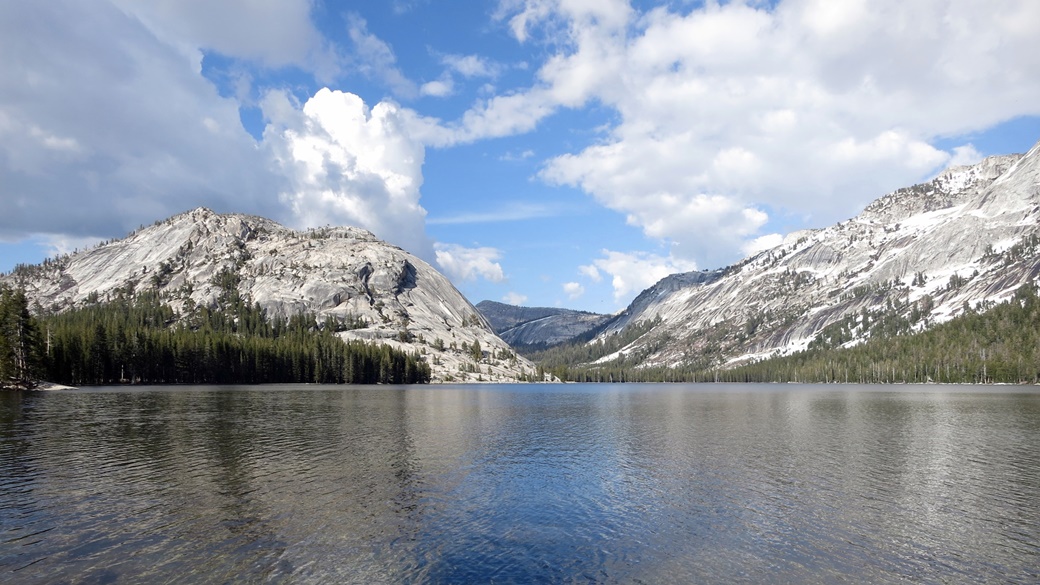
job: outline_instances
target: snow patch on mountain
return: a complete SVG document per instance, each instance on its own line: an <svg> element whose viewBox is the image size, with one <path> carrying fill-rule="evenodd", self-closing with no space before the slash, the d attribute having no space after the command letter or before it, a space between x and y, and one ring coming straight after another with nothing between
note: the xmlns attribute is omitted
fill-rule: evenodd
<svg viewBox="0 0 1040 585"><path fill-rule="evenodd" d="M599 364L638 355L638 367L667 366L714 367L732 365L803 350L843 322L851 338L839 342L849 347L878 332L877 319L888 319L887 324L909 332L921 330L971 310L982 310L1010 298L1020 285L1040 279L1040 143L1026 154L989 157L978 164L947 169L926 183L900 189L877 199L854 218L822 229L804 230L787 235L779 246L761 252L723 270L672 275L643 292L616 320L605 327L600 339L638 323L661 322L620 351L599 360Z"/></svg>

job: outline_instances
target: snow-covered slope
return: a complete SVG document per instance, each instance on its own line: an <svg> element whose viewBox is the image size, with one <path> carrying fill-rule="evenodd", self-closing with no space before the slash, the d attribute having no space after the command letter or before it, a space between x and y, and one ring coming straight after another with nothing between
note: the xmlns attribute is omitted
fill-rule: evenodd
<svg viewBox="0 0 1040 585"><path fill-rule="evenodd" d="M912 332L949 319L967 309L978 310L1008 299L1017 287L1040 277L1040 143L1026 155L994 156L972 166L951 168L929 182L888 194L869 205L858 217L827 228L790 234L782 244L723 270L669 276L639 296L601 335L612 335L630 325L660 319L659 324L618 353L599 360L605 362L623 355L643 366L722 366L803 349L821 335L832 345L854 345L883 327Z"/></svg>
<svg viewBox="0 0 1040 585"><path fill-rule="evenodd" d="M201 208L153 224L122 239L36 266L22 267L1 279L24 286L32 304L42 311L57 311L81 305L89 299L111 299L121 291L153 289L176 310L183 313L198 305L215 306L219 288L215 282L217 274L230 269L239 278L239 291L261 305L272 319L281 319L303 312L316 313L322 320L330 315L342 321L363 321L367 326L339 333L342 337L367 340L425 354L436 380L512 380L535 369L529 361L514 356L508 345L493 333L488 323L448 280L427 263L401 249L376 239L370 232L352 227L323 228L299 232L260 217L233 214L223 215ZM485 356L478 361L462 348L478 342Z"/></svg>

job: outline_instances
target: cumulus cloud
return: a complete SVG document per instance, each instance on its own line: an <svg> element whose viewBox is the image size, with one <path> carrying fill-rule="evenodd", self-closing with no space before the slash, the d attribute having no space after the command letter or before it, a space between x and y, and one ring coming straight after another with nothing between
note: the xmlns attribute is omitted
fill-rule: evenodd
<svg viewBox="0 0 1040 585"><path fill-rule="evenodd" d="M265 142L273 150L283 172L292 179L290 188L281 193L281 199L291 210L300 227L330 224L349 224L369 229L377 236L427 258L433 258L431 245L425 235L424 222L426 212L419 203L425 147L409 137L403 125L398 106L390 102L380 102L370 109L358 95L325 89L319 91L298 110L285 92L272 92L264 99L264 111L271 121L264 133Z"/></svg>
<svg viewBox="0 0 1040 585"><path fill-rule="evenodd" d="M693 262L673 257L665 257L645 252L624 252L601 250L602 257L592 261L597 274L601 271L611 276L611 282L614 292L614 301L620 303L627 302L632 295L649 287L668 275L696 270L697 266Z"/></svg>
<svg viewBox="0 0 1040 585"><path fill-rule="evenodd" d="M556 111L594 104L611 116L597 140L548 161L538 176L549 183L576 186L654 239L666 241L671 257L610 252L580 270L592 282L610 274L616 290L638 291L635 281L647 266L684 270L695 264L717 265L777 241L769 232L769 213L783 213L820 226L850 215L875 196L927 176L943 165L973 163L983 155L969 143L945 151L935 146L937 138L977 131L1017 116L1040 113L1040 3L1029 0L974 2L884 0L672 3L641 13L622 0L502 0L495 15L517 40L548 57L532 66L533 81L502 93L487 93L457 120L441 121L386 101L369 105L353 94L324 90L298 101L285 92L269 92L261 105L269 124L259 143L243 129L237 100L223 95L202 74L202 55L213 52L268 68L294 67L322 79L353 67L405 98L451 94L462 80L496 80L503 66L476 54L453 54L442 57L445 76L420 86L403 75L391 46L371 32L361 16L347 16L349 60L325 39L312 22L312 0L201 2L111 0L90 3L57 0L0 4L0 54L10 55L0 79L0 183L3 187L0 238L59 233L62 239L108 237L197 205L260 214L299 225L355 223L470 278L503 279L497 249L431 245L425 235L425 211L419 203L425 147L448 146L531 131ZM491 221L538 212L511 213L447 218L451 222ZM242 72L234 89L240 97L253 94L251 76Z"/></svg>
<svg viewBox="0 0 1040 585"><path fill-rule="evenodd" d="M106 3L56 2L0 3L0 53L8 56L0 82L0 183L3 187L3 211L0 215L0 234L11 240L41 233L73 238L110 237L201 204L223 211L240 211L276 216L281 208L276 197L283 180L271 171L255 140L242 127L236 101L223 97L200 75L197 60L186 59L183 50L164 42L137 17Z"/></svg>
<svg viewBox="0 0 1040 585"><path fill-rule="evenodd" d="M563 290L570 300L574 300L579 298L584 295L585 291L584 287L579 282L569 282L563 284Z"/></svg>
<svg viewBox="0 0 1040 585"><path fill-rule="evenodd" d="M524 131L560 108L579 108L593 101L617 111L618 120L600 142L549 161L540 176L550 183L577 186L651 236L674 243L676 256L714 263L730 261L755 239L768 220L766 209L796 214L819 226L850 216L870 200L894 188L925 178L943 166L974 159L968 145L947 152L933 146L935 139L982 129L1017 116L1040 114L1040 7L1030 0L1002 0L998 5L930 0L908 3L897 0L834 2L827 0L784 0L778 3L710 2L680 11L663 6L638 15L625 2L591 3L574 0L506 0L497 13L522 43L538 32L552 36L557 50L541 67L533 87L476 105L449 138L471 141L475 135Z"/></svg>
<svg viewBox="0 0 1040 585"><path fill-rule="evenodd" d="M435 246L436 262L449 277L458 281L467 281L474 280L479 277L492 282L501 282L505 279L502 267L497 261L501 258L501 252L495 248L487 247L470 248L455 244L449 244L438 242Z"/></svg>
<svg viewBox="0 0 1040 585"><path fill-rule="evenodd" d="M331 51L309 19L310 2L208 4L164 2L96 2L87 7L80 2L60 1L39 3L0 4L0 53L19 57L8 62L0 79L0 184L3 188L0 238L10 241L33 237L59 251L81 242L122 235L135 228L200 205L220 211L255 213L299 227L332 224L358 225L429 260L441 259L463 278L503 279L497 250L446 247L437 254L425 233L425 211L419 203L425 146L405 128L410 114L388 100L369 106L354 94L323 89L302 103L285 91L268 91L259 104L268 123L259 142L243 128L237 99L223 96L201 72L202 52L215 51L265 67L298 66L320 76L318 57ZM398 73L391 48L369 32L363 19L349 19L351 42L370 68L367 72L407 94L413 87ZM233 17L239 27L213 27Z"/></svg>
<svg viewBox="0 0 1040 585"><path fill-rule="evenodd" d="M502 297L503 302L511 305L518 306L522 306L529 298L525 295L514 292L510 292Z"/></svg>

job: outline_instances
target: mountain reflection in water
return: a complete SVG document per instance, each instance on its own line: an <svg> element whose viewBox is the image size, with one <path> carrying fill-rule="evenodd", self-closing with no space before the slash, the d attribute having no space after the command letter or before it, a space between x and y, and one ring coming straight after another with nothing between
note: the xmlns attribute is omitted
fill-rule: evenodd
<svg viewBox="0 0 1040 585"><path fill-rule="evenodd" d="M0 581L13 583L234 582L352 583L417 582L756 582L1040 581L1040 394L1030 388L683 385L488 385L451 387L334 387L322 386L125 388L0 395Z"/></svg>

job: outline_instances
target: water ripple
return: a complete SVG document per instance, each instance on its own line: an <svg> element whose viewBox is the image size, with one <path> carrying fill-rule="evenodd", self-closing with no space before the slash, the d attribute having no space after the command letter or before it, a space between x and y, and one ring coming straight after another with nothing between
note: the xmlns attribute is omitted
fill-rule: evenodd
<svg viewBox="0 0 1040 585"><path fill-rule="evenodd" d="M1033 391L979 394L937 386L903 393L820 387L569 386L433 388L269 387L152 388L0 395L0 581L11 582L325 583L476 582L871 582L1040 582L1040 397Z"/></svg>

